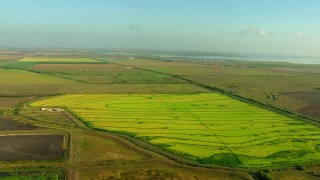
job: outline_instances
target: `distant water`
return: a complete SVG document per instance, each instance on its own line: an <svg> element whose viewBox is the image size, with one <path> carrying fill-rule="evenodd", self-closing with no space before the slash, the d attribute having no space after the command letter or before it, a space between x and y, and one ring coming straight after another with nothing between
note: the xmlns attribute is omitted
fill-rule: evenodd
<svg viewBox="0 0 320 180"><path fill-rule="evenodd" d="M320 66L320 57L313 57L293 56L289 56L255 55L249 54L215 53L186 53L176 52L178 53L172 52L120 52L116 53L112 52L101 52L99 53L108 54L120 54L130 56L134 56L154 58L165 60L189 60L214 61L212 60L226 61L230 60L231 61L256 61L283 62L299 64L319 64Z"/></svg>
<svg viewBox="0 0 320 180"><path fill-rule="evenodd" d="M291 56L281 56L259 55L245 55L233 54L211 53L188 53L184 54L180 53L159 53L157 54L152 54L153 56L158 57L162 59L173 60L200 60L204 61L217 60L229 61L227 60L234 61L262 61L279 62L283 62L299 64L319 64L320 66L320 57L305 57L299 56L301 57L295 56L297 57Z"/></svg>

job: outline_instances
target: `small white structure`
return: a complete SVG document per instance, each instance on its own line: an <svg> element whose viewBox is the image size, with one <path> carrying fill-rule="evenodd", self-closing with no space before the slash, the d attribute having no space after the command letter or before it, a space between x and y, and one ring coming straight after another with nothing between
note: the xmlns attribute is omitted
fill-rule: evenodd
<svg viewBox="0 0 320 180"><path fill-rule="evenodd" d="M46 111L46 106L44 104L43 108L39 109L42 111Z"/></svg>

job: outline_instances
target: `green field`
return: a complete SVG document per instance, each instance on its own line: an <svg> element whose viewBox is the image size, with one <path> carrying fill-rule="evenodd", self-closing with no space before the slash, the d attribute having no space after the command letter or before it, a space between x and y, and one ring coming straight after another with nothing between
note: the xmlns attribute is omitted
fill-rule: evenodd
<svg viewBox="0 0 320 180"><path fill-rule="evenodd" d="M162 84L185 84L185 82L175 79L170 76L162 74L150 72L129 67L114 64L102 63L104 64L96 63L88 63L86 64L38 64L33 66L31 70L47 74L53 74L60 77L82 82L86 83L97 84L113 84L118 83L141 84L149 84L153 83Z"/></svg>
<svg viewBox="0 0 320 180"><path fill-rule="evenodd" d="M259 167L280 166L320 160L320 129L313 125L237 100L228 97L217 93L203 93L201 94L119 94L90 94L64 95L32 103L31 106L62 106L72 111L92 127L110 131L122 132L137 137L164 149L197 161L206 164L241 167Z"/></svg>
<svg viewBox="0 0 320 180"><path fill-rule="evenodd" d="M4 69L0 69L0 95L17 95L40 94L47 94L63 92L67 92L73 88L78 86L81 84L76 82L56 77L21 70L9 69L11 70Z"/></svg>
<svg viewBox="0 0 320 180"><path fill-rule="evenodd" d="M178 84L170 83L166 84L150 83L137 83L139 84L131 83L123 83L101 84L92 84L84 83L60 77L59 75L55 76L27 71L18 69L0 69L0 95L8 95L12 96L19 95L50 95L60 93L68 93L72 94L79 93L143 93L169 93L192 92L206 92L206 90L200 88L189 84Z"/></svg>
<svg viewBox="0 0 320 180"><path fill-rule="evenodd" d="M0 173L0 179L3 180L57 180L59 179L59 175L51 173L40 173L42 174L36 173L27 173L23 174L15 173L5 173L8 175L3 175L3 178Z"/></svg>
<svg viewBox="0 0 320 180"><path fill-rule="evenodd" d="M77 58L79 57L73 58L68 58L62 57L64 58L58 57L25 57L21 59L18 61L23 62L54 62L52 63L57 62L61 63L66 62L99 62L99 61L89 58Z"/></svg>

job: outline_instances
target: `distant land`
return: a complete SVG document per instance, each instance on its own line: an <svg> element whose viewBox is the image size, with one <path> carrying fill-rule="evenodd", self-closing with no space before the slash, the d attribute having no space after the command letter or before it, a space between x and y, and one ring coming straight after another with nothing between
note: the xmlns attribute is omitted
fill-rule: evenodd
<svg viewBox="0 0 320 180"><path fill-rule="evenodd" d="M70 49L36 48L9 48L0 48L0 51L17 51L22 53L35 52L45 54L45 52L58 52L69 53L71 52L83 54L84 53L89 53L105 55L116 55L127 56L148 58L155 59L160 59L166 61L205 61L248 61L271 62L280 62L298 64L320 64L320 56L308 56L286 55L280 55L240 53L214 52L201 52L181 51L173 52L175 51L155 50L139 50L117 49L100 49L102 48L94 49ZM9 53L8 55L13 55Z"/></svg>
<svg viewBox="0 0 320 180"><path fill-rule="evenodd" d="M170 60L174 61L179 60L184 60L182 61L190 60L213 61L211 60L226 61L253 61L276 62L282 62L300 64L320 64L320 57L314 56L301 56L279 55L271 55L251 54L229 53L223 53L201 52L182 52L148 51L119 51L119 54L123 55L136 56L141 56L149 58L155 58L165 60ZM99 51L99 53L104 54L114 54L114 51Z"/></svg>
<svg viewBox="0 0 320 180"><path fill-rule="evenodd" d="M126 49L104 49L100 48L84 49L81 48L77 49L70 49L48 48L0 48L0 51L17 51L22 53L35 52L41 53L50 52L62 52L66 53L71 52L83 54L84 53L89 53L105 55L120 55L125 56L140 57L173 61L193 61L197 60L202 61L214 61L212 60L221 61L249 61L272 62L281 62L299 64L320 64L320 56L279 55L263 54L245 53L211 52L201 52L183 51L179 51L153 50L142 50L132 49L134 50ZM9 53L8 55L13 55Z"/></svg>

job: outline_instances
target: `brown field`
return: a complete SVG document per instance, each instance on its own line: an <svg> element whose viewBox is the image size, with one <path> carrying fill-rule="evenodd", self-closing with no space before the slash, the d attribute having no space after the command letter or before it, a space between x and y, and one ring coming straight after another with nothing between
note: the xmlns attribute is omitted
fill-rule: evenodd
<svg viewBox="0 0 320 180"><path fill-rule="evenodd" d="M13 62L19 59L19 57L16 57L4 55L0 55L0 64L3 63Z"/></svg>
<svg viewBox="0 0 320 180"><path fill-rule="evenodd" d="M286 95L293 98L303 102L306 103L306 106L298 110L299 113L310 115L308 116L314 117L318 119L320 119L320 91L318 90L319 91L303 92L295 92L285 93L285 95Z"/></svg>
<svg viewBox="0 0 320 180"><path fill-rule="evenodd" d="M64 154L64 150L62 149L64 138L62 135L9 135L5 136L0 136L0 161L16 161L39 160L58 160L62 158Z"/></svg>
<svg viewBox="0 0 320 180"><path fill-rule="evenodd" d="M0 97L0 110L2 109L6 109L14 107L18 105L19 104L27 102L35 98L36 97Z"/></svg>
<svg viewBox="0 0 320 180"><path fill-rule="evenodd" d="M319 180L320 178L320 166L316 166L312 167L309 167L301 170L293 169L277 171L272 172L271 174L274 179L275 180Z"/></svg>
<svg viewBox="0 0 320 180"><path fill-rule="evenodd" d="M36 129L37 127L30 124L28 124L11 119L6 117L0 116L0 130L29 130Z"/></svg>

